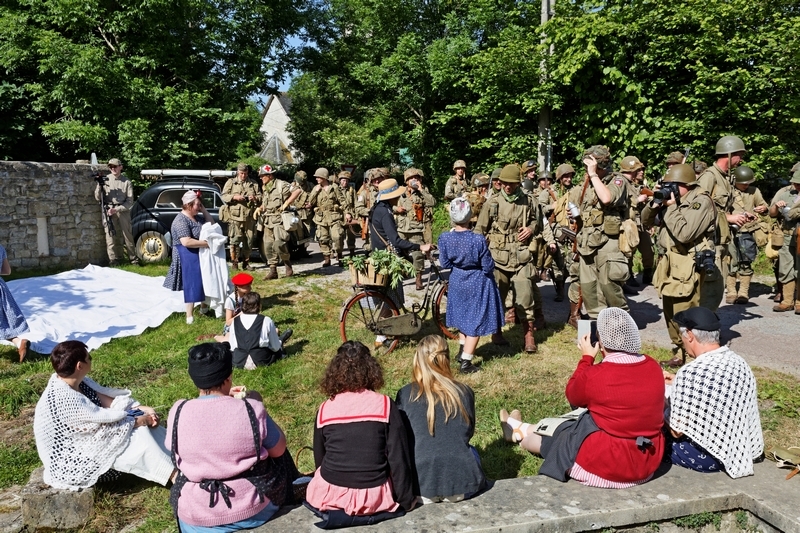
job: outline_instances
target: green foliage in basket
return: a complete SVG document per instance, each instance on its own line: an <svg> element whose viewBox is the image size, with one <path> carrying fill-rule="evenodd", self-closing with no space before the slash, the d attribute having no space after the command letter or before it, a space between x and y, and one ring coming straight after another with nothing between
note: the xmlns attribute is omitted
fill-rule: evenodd
<svg viewBox="0 0 800 533"><path fill-rule="evenodd" d="M346 257L342 258L341 263L346 268L350 268L351 266L358 272L367 273L367 264L368 256L359 254L354 256Z"/></svg>
<svg viewBox="0 0 800 533"><path fill-rule="evenodd" d="M415 275L415 271L412 263L386 250L374 250L370 255L369 259L378 274L389 276L391 288L394 289L401 283L404 278Z"/></svg>

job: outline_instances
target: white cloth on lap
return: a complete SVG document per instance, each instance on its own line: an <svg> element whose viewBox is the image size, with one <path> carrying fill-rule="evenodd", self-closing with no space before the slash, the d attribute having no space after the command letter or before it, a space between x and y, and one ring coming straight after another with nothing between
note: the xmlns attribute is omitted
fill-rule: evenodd
<svg viewBox="0 0 800 533"><path fill-rule="evenodd" d="M669 425L671 429L684 434L700 445L724 465L726 471L733 479L753 474L753 460L763 453L763 438L757 401L756 379L744 359L725 346L704 354L680 369L675 376L669 397L670 403Z"/></svg>
<svg viewBox="0 0 800 533"><path fill-rule="evenodd" d="M208 242L208 248L199 248L199 258L203 287L209 307L214 310L218 319L224 316L223 302L233 287L229 279L229 271L227 267L225 245L228 239L223 233L219 224L204 223L201 229L199 240L204 240Z"/></svg>
<svg viewBox="0 0 800 533"><path fill-rule="evenodd" d="M127 447L116 459L113 464L113 469L122 472L131 474L136 476L165 486L170 478L174 469L169 450L165 448L166 429L160 426L153 428L141 426L132 431Z"/></svg>

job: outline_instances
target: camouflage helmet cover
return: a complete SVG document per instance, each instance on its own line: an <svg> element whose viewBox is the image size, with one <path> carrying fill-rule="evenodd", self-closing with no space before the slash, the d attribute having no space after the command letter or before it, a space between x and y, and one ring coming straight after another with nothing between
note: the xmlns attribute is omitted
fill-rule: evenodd
<svg viewBox="0 0 800 533"><path fill-rule="evenodd" d="M582 159L585 159L590 156L593 156L597 162L598 167L607 170L611 171L611 156L608 147L601 145L594 145L584 151Z"/></svg>
<svg viewBox="0 0 800 533"><path fill-rule="evenodd" d="M352 178L351 173L352 172L346 171L341 171L337 176L339 180L344 179L350 180Z"/></svg>
<svg viewBox="0 0 800 533"><path fill-rule="evenodd" d="M668 165L673 164L683 164L684 154L678 151L674 151L669 154L664 163Z"/></svg>
<svg viewBox="0 0 800 533"><path fill-rule="evenodd" d="M453 170L455 170L459 168L464 168L465 170L467 166L464 160L458 160L454 162L453 166Z"/></svg>
<svg viewBox="0 0 800 533"><path fill-rule="evenodd" d="M307 175L305 171L301 170L300 170L295 173L294 177L294 181L299 183L306 182L307 180Z"/></svg>
<svg viewBox="0 0 800 533"><path fill-rule="evenodd" d="M404 181L407 182L409 178L414 177L423 178L424 174L422 170L412 167L405 170L404 175Z"/></svg>
<svg viewBox="0 0 800 533"><path fill-rule="evenodd" d="M696 176L693 168L687 164L676 164L668 169L663 178L663 182L669 182L680 183L689 186L693 186L697 185Z"/></svg>
<svg viewBox="0 0 800 533"><path fill-rule="evenodd" d="M626 156L621 160L620 165L620 172L635 172L644 168L644 164L635 156Z"/></svg>
<svg viewBox="0 0 800 533"><path fill-rule="evenodd" d="M519 184L521 181L521 169L518 165L514 164L510 164L503 167L499 175L499 180L505 183L515 183Z"/></svg>
<svg viewBox="0 0 800 533"><path fill-rule="evenodd" d="M693 167L696 174L702 174L708 167L707 163L703 161L699 160L695 160L693 163Z"/></svg>
<svg viewBox="0 0 800 533"><path fill-rule="evenodd" d="M482 173L477 173L472 176L472 186L476 188L479 187L489 186L489 177L487 174L480 172Z"/></svg>
<svg viewBox="0 0 800 533"><path fill-rule="evenodd" d="M737 136L723 136L716 144L715 151L715 155L727 155L739 152L745 152L746 149L742 139Z"/></svg>
<svg viewBox="0 0 800 533"><path fill-rule="evenodd" d="M735 168L733 172L735 179L735 184L749 184L755 181L755 176L753 171L751 167L745 166L740 166Z"/></svg>
<svg viewBox="0 0 800 533"><path fill-rule="evenodd" d="M556 178L559 179L566 174L575 174L574 168L569 164L562 164L557 167L556 172Z"/></svg>

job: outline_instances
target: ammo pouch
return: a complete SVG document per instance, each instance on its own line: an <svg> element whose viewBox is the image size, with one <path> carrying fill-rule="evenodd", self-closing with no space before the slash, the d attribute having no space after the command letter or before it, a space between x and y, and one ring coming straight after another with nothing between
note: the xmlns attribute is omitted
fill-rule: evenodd
<svg viewBox="0 0 800 533"><path fill-rule="evenodd" d="M621 232L619 238L619 249L626 257L630 258L639 245L639 232L635 222L629 218L621 222Z"/></svg>
<svg viewBox="0 0 800 533"><path fill-rule="evenodd" d="M785 241L785 235L779 226L775 226L772 231L770 235L771 239L771 244L773 248L780 248L784 245Z"/></svg>
<svg viewBox="0 0 800 533"><path fill-rule="evenodd" d="M532 254L530 248L530 246L535 246L535 239L533 239L531 244L529 247L522 246L518 247L518 249L516 253L517 261L519 265L524 265L528 263L532 258Z"/></svg>
<svg viewBox="0 0 800 533"><path fill-rule="evenodd" d="M605 216L603 220L603 231L607 236L612 237L618 236L620 234L621 226L621 221L620 217L616 216Z"/></svg>
<svg viewBox="0 0 800 533"><path fill-rule="evenodd" d="M227 222L231 220L230 213L230 206L227 204L225 204L221 207L220 207L218 215L219 221L223 222Z"/></svg>

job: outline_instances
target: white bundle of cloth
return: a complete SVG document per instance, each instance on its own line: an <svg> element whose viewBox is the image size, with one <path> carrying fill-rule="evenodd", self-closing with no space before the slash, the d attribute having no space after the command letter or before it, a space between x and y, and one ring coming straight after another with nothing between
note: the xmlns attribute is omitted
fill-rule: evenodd
<svg viewBox="0 0 800 533"><path fill-rule="evenodd" d="M224 316L224 301L233 288L229 278L229 272L226 260L226 243L228 239L224 234L219 224L204 223L202 227L199 240L204 240L208 242L208 248L199 248L199 259L204 292L206 296L206 302L219 319Z"/></svg>

